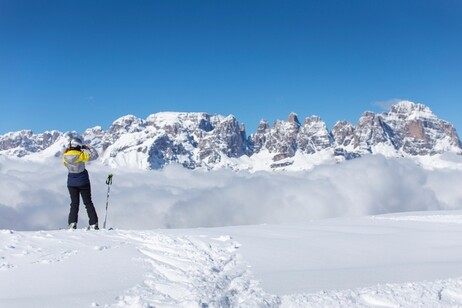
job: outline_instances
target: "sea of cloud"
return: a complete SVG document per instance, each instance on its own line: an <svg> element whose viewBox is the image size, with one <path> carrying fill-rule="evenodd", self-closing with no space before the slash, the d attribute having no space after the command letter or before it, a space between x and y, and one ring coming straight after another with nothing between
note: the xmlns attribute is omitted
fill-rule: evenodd
<svg viewBox="0 0 462 308"><path fill-rule="evenodd" d="M369 156L334 165L323 165L304 172L237 172L229 170L210 171L188 170L179 166L171 166L159 171L149 171L119 168L112 169L98 163L87 165L91 178L93 199L102 224L104 218L108 187L105 182L108 173L114 173L110 194L107 222L109 227L132 229L211 227L233 225L295 222L329 217L370 215L398 212L449 209L462 209L462 171L446 169L427 170L408 159L391 159L380 156ZM69 197L66 185L67 171L58 158L37 162L0 157L0 229L33 230L66 228L69 205ZM89 224L83 203L79 215L79 227L85 227Z"/></svg>

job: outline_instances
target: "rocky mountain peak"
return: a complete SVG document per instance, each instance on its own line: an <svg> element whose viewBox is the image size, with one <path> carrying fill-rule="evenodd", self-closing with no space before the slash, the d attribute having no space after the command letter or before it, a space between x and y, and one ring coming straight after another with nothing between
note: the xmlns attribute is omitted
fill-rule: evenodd
<svg viewBox="0 0 462 308"><path fill-rule="evenodd" d="M313 115L312 116L305 118L304 123L305 127L307 125L312 125L316 123L321 123L321 125L325 125L325 123L319 116Z"/></svg>
<svg viewBox="0 0 462 308"><path fill-rule="evenodd" d="M432 155L446 151L451 151L460 152L460 141L454 128L450 123L440 119L425 105L413 103L408 101L402 101L391 107L390 111L382 115L388 125L395 134L395 141L398 151L412 155Z"/></svg>
<svg viewBox="0 0 462 308"><path fill-rule="evenodd" d="M257 133L263 133L268 130L270 129L269 123L266 120L262 119L259 124L257 128Z"/></svg>
<svg viewBox="0 0 462 308"><path fill-rule="evenodd" d="M435 117L433 113L430 109L430 108L422 104L420 104L408 101L402 101L393 105L390 110L390 113L400 114L408 116L411 116L417 114L418 116L431 117Z"/></svg>
<svg viewBox="0 0 462 308"><path fill-rule="evenodd" d="M293 112L289 114L288 118L288 122L291 123L295 124L300 125L300 123L298 119L298 115L295 113Z"/></svg>
<svg viewBox="0 0 462 308"><path fill-rule="evenodd" d="M54 130L38 134L34 134L31 130L20 130L22 131L12 132L8 133L0 137L0 152L3 152L9 156L22 157L26 156L31 153L42 151L44 150L56 142L64 133Z"/></svg>
<svg viewBox="0 0 462 308"><path fill-rule="evenodd" d="M355 130L354 126L350 123L346 121L340 121L336 122L332 130L332 135L335 143L337 147L349 147L352 142L353 137L354 137Z"/></svg>
<svg viewBox="0 0 462 308"><path fill-rule="evenodd" d="M115 120L109 128L108 132L111 134L132 133L133 132L140 131L145 125L145 121L133 115L126 115Z"/></svg>

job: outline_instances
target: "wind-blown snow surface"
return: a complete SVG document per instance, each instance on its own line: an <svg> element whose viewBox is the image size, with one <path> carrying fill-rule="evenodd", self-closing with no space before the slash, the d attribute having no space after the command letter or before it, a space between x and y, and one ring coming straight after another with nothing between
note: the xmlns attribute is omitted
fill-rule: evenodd
<svg viewBox="0 0 462 308"><path fill-rule="evenodd" d="M268 225L214 228L141 231L119 230L105 231L66 230L50 231L0 231L0 307L256 307L462 307L462 246L459 241L462 230L462 211L436 213L419 213L351 218L327 219L288 225Z"/></svg>

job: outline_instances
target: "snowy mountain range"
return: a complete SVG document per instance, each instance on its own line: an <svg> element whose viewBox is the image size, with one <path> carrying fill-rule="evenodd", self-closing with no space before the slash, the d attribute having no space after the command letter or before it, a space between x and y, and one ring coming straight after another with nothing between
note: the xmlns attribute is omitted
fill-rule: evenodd
<svg viewBox="0 0 462 308"><path fill-rule="evenodd" d="M117 119L106 132L99 127L87 129L81 136L99 150L101 159L91 166L92 198L101 220L106 217L112 230L88 231L86 212L81 208L78 230L59 230L67 225L69 195L66 186L66 170L59 159L73 132L50 131L40 134L24 131L0 135L0 187L4 187L0 199L0 307L298 307L462 307L462 246L459 241L462 230L462 166L461 143L452 125L436 117L427 106L402 101L383 114L365 112L356 125L338 121L331 131L319 117L313 116L301 122L293 112L287 121L277 121L271 126L263 120L255 133L248 136L236 118L200 113L157 113L143 120L131 115ZM334 163L349 159L349 163L322 166L306 172L235 172L228 170L299 170L323 163ZM129 166L146 169L117 168L110 200L106 179L111 166ZM437 168L423 168L414 162L430 161ZM187 169L224 169L214 172L191 171ZM162 172L146 171L163 167Z"/></svg>
<svg viewBox="0 0 462 308"><path fill-rule="evenodd" d="M29 130L13 132L0 136L0 155L23 158L46 157L60 156L71 136L79 135L99 151L102 162L110 166L126 166L147 169L160 169L169 164L179 164L190 169L202 168L209 169L230 168L238 170L308 169L314 165L351 159L370 154L380 154L390 157L415 157L428 156L449 152L462 154L461 142L453 125L437 117L427 106L406 101L402 101L392 106L389 112L378 114L371 112L364 112L356 125L343 121L337 122L330 132L324 120L317 116L306 117L302 123L294 112L290 114L287 121L277 120L271 127L265 119L260 122L256 132L247 136L244 126L233 116L212 115L204 113L184 113L162 112L151 115L145 120L132 115L127 115L115 120L106 132L100 127L88 128L81 136L76 132L66 132L52 131L36 134Z"/></svg>

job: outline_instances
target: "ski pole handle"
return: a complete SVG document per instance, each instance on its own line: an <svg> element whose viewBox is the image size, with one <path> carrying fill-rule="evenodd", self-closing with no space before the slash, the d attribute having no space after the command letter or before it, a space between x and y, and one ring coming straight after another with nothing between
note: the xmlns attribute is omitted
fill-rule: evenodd
<svg viewBox="0 0 462 308"><path fill-rule="evenodd" d="M106 182L107 185L112 185L112 179L113 175L111 174L109 174L107 179Z"/></svg>

